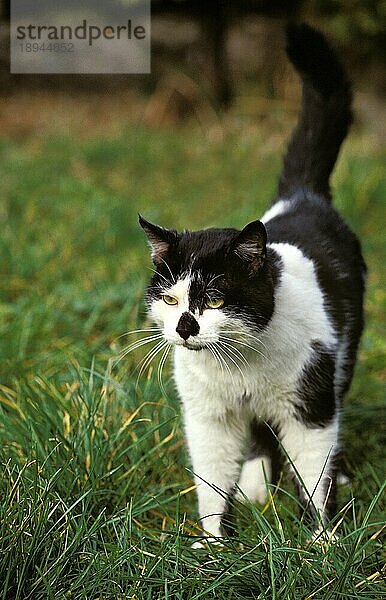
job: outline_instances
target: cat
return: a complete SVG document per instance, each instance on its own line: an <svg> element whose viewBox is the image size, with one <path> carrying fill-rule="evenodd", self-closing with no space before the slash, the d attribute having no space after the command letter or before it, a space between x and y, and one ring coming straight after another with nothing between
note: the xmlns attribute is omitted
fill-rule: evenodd
<svg viewBox="0 0 386 600"><path fill-rule="evenodd" d="M351 87L336 53L321 33L305 24L290 25L287 30L287 54L302 80L302 104L298 121L288 147L278 188L278 197L261 219L249 223L241 230L230 228L178 232L149 222L140 216L139 221L147 236L155 269L145 297L149 313L160 329L164 343L174 346L174 378L183 407L185 431L197 489L199 514L204 538L216 540L235 532L231 508L235 496L263 503L268 495L266 481L276 484L284 462L288 464L306 514L312 519L315 533L324 529L335 509L337 468L336 459L339 449L340 403L352 380L358 345L363 327L363 296L365 287L366 269L358 240L332 205L329 179L342 142L352 121Z"/></svg>

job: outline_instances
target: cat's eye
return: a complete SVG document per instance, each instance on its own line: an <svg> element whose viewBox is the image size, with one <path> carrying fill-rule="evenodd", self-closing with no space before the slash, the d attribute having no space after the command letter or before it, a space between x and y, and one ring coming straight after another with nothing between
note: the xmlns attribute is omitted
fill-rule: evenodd
<svg viewBox="0 0 386 600"><path fill-rule="evenodd" d="M206 302L206 306L211 309L217 309L221 308L224 304L224 300L220 299L215 299L211 300L207 300Z"/></svg>
<svg viewBox="0 0 386 600"><path fill-rule="evenodd" d="M162 297L163 301L168 305L176 305L178 304L178 300L175 297L165 294Z"/></svg>

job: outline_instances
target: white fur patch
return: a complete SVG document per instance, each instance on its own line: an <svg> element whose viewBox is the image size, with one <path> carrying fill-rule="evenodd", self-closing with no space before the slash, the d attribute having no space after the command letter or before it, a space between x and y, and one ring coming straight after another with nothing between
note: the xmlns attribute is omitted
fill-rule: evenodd
<svg viewBox="0 0 386 600"><path fill-rule="evenodd" d="M270 220L286 212L290 209L291 205L291 200L278 200L272 207L268 209L261 218L260 221L266 224Z"/></svg>
<svg viewBox="0 0 386 600"><path fill-rule="evenodd" d="M316 272L313 262L309 259L296 247L287 243L274 243L269 245L279 254L284 267L281 277L281 281L275 293L275 309L273 317L264 335L280 354L288 354L288 350L297 350L304 355L304 349L308 354L311 341L318 341L329 347L336 347L336 336L333 326L326 310L325 299L317 279Z"/></svg>

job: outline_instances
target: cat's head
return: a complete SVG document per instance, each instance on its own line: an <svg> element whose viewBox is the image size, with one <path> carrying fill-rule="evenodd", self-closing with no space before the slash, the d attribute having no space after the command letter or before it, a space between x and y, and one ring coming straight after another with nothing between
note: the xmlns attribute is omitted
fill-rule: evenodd
<svg viewBox="0 0 386 600"><path fill-rule="evenodd" d="M155 269L147 291L146 299L151 317L161 327L165 340L174 345L181 345L193 350L200 350L218 342L228 332L258 331L265 327L272 315L273 309L273 286L272 271L268 265L265 226L259 221L250 222L242 231L234 229L210 229L192 232L186 231L181 233L152 224L139 216L139 222L147 236Z"/></svg>

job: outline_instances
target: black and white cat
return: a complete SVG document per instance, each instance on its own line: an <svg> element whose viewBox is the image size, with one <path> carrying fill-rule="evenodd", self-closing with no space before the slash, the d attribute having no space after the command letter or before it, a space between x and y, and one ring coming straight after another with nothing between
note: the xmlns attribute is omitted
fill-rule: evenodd
<svg viewBox="0 0 386 600"><path fill-rule="evenodd" d="M230 533L229 512L236 485L253 501L264 502L266 495L265 477L275 483L283 460L288 462L302 501L311 515L326 524L335 499L336 469L334 461L339 448L339 405L351 382L363 321L362 305L366 270L358 241L331 204L329 177L352 118L350 87L338 58L322 35L306 25L290 26L287 33L287 54L302 78L303 98L299 121L289 145L279 185L279 197L261 219L248 224L242 231L234 229L211 229L181 233L152 224L140 217L140 223L147 235L156 269L147 292L147 302L151 316L162 330L163 339L174 346L174 377L183 405L186 435L197 486L200 519L206 534L217 538Z"/></svg>

